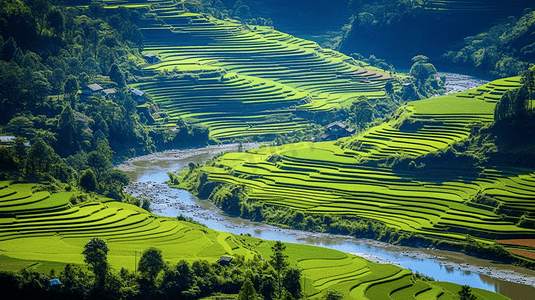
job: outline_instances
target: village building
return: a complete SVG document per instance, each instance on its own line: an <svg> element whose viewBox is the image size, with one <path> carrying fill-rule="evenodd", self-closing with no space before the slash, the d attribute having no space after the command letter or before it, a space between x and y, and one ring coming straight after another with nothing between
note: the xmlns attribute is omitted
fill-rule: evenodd
<svg viewBox="0 0 535 300"><path fill-rule="evenodd" d="M10 147L14 145L16 137L14 136L0 136L0 146L3 147ZM30 143L25 141L24 146L29 147L30 145Z"/></svg>
<svg viewBox="0 0 535 300"><path fill-rule="evenodd" d="M233 257L226 256L222 256L218 259L217 263L221 265L228 265L226 266L230 265L230 264L233 259Z"/></svg>
<svg viewBox="0 0 535 300"><path fill-rule="evenodd" d="M319 137L315 138L314 137L314 141L327 141L336 140L340 138L349 136L355 132L355 129L352 128L338 121L335 121L323 127L326 129L326 133Z"/></svg>
<svg viewBox="0 0 535 300"><path fill-rule="evenodd" d="M145 97L144 92L138 89L130 89L131 93L132 99L139 103L143 102L145 101Z"/></svg>
<svg viewBox="0 0 535 300"><path fill-rule="evenodd" d="M149 52L149 53L144 54L143 57L147 62L147 63L151 64L155 63L159 61L159 58L154 54Z"/></svg>
<svg viewBox="0 0 535 300"><path fill-rule="evenodd" d="M110 89L103 89L102 91L102 95L107 99L109 99L109 95L115 94L117 92L116 89L112 88L108 88Z"/></svg>
<svg viewBox="0 0 535 300"><path fill-rule="evenodd" d="M94 83L89 85L88 85L82 89L82 95L88 96L92 96L101 93L104 89L104 88L98 84Z"/></svg>

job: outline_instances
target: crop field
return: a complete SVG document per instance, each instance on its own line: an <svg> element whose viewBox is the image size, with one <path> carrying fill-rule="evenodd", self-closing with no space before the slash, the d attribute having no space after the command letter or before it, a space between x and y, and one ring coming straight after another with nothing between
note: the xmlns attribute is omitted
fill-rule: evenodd
<svg viewBox="0 0 535 300"><path fill-rule="evenodd" d="M245 248L230 234L216 232L194 224L179 221L175 219L155 216L137 207L103 198L98 201L85 203L80 205L72 205L69 200L72 195L67 192L52 194L45 192L32 192L34 184L24 184L4 182L0 185L0 247L2 254L0 261L0 270L10 269L32 265L43 268L56 263L83 263L82 251L85 243L94 236L105 240L110 248L109 261L116 268L124 267L134 269L134 250L143 250L151 246L160 248L168 261L176 263L180 259L192 260L205 259L213 263L222 255L243 255L251 259L254 254Z"/></svg>
<svg viewBox="0 0 535 300"><path fill-rule="evenodd" d="M221 20L205 15L185 12L180 2L170 1L134 1L130 10L138 6L151 11L139 26L145 38L144 53L158 54L159 62L143 66L144 77L132 86L150 94L158 105L167 113L167 117L156 120L162 125L171 126L181 119L193 124L201 124L209 127L211 137L220 140L239 137L273 135L309 128L314 120L305 119L300 112L327 112L337 108L350 106L360 96L365 95L371 99L385 97L384 84L392 80L396 89L401 88L393 76L340 53L319 47L317 43L297 38L264 26L248 26L229 19ZM124 5L125 1L103 1L111 8ZM165 79L150 77L156 73L173 74Z"/></svg>
<svg viewBox="0 0 535 300"><path fill-rule="evenodd" d="M101 197L98 201L77 205L70 204L71 193L54 194L34 192L34 184L22 184L3 181L0 185L0 207L4 209L6 203L18 201L18 205L11 203L9 211L3 211L0 215L0 270L17 271L26 268L33 268L42 272L59 271L68 263L83 264L83 257L81 253L86 242L93 237L98 237L106 241L109 248L108 259L113 268L134 269L136 251L141 251L152 246L161 249L166 261L175 263L182 259L192 262L203 258L213 263L222 255L243 256L247 259L253 259L257 253L266 258L270 257L272 242L245 236L235 236L229 233L219 232L195 224L179 221L175 219L155 216L137 207ZM434 282L425 282L415 278L411 272L396 266L373 263L357 256L330 249L294 244L286 244L291 265L303 270L305 291L308 297L319 300L328 289L336 289L349 297L375 299L382 299L386 294L395 299L419 299L418 294L431 291L437 295L453 295L449 288L442 288ZM30 208L21 200L31 200L35 205ZM506 299L496 294L494 299ZM54 197L56 201L46 201Z"/></svg>
<svg viewBox="0 0 535 300"><path fill-rule="evenodd" d="M493 121L493 109L496 102L507 89L518 86L518 78L509 78L492 82L477 89L457 94L413 102L401 108L397 116L388 122L373 128L355 137L346 138L335 142L303 143L249 150L245 153L231 153L202 168L213 181L245 185L248 189L248 199L259 201L266 204L288 207L309 214L328 214L360 217L379 221L395 229L456 240L464 240L467 233L482 240L497 239L535 238L535 230L516 226L520 218L513 216L505 219L494 212L494 207L472 203L479 194L499 201L501 208L512 210L532 218L535 214L533 199L535 192L535 172L506 168L485 170L478 176L446 167L440 171L393 171L389 167L371 166L365 162L401 154L414 157L435 152L469 136L471 127Z"/></svg>
<svg viewBox="0 0 535 300"><path fill-rule="evenodd" d="M346 299L368 299L372 300L379 299L455 299L457 291L461 288L456 285L449 285L445 282L443 287L441 282L425 281L418 279L409 271L393 265L373 263L354 255L340 252L335 250L304 245L287 244L286 252L289 256L291 265L302 270L305 281L304 295L310 299L321 299L327 290L336 290L346 295ZM255 238L241 237L244 241L253 240L249 244L255 243L255 247L263 257L269 257L271 253L270 247L274 242L264 242L258 243ZM503 296L482 290L474 289L477 293L478 299L508 299Z"/></svg>

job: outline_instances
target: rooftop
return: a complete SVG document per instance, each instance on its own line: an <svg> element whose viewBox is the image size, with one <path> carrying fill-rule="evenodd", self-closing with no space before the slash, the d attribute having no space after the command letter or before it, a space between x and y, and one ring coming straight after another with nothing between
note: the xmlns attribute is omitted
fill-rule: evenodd
<svg viewBox="0 0 535 300"><path fill-rule="evenodd" d="M349 132L353 132L355 130L344 124L339 121L335 121L323 127L329 129L335 126L339 127L343 129L344 129Z"/></svg>
<svg viewBox="0 0 535 300"><path fill-rule="evenodd" d="M139 96L143 96L144 94L141 90L137 89L132 89L131 91L134 95Z"/></svg>
<svg viewBox="0 0 535 300"><path fill-rule="evenodd" d="M105 89L101 91L106 95L111 94L112 94L116 93L116 89L112 88L108 89Z"/></svg>
<svg viewBox="0 0 535 300"><path fill-rule="evenodd" d="M93 84L87 85L87 88L91 89L93 91L99 91L103 90L103 87L98 84L94 83Z"/></svg>

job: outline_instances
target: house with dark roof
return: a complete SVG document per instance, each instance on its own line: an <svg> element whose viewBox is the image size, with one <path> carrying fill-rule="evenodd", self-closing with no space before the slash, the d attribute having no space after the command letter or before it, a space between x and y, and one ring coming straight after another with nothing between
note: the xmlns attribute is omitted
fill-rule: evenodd
<svg viewBox="0 0 535 300"><path fill-rule="evenodd" d="M94 83L89 85L88 85L82 89L82 94L86 96L92 96L101 93L104 89L103 87L98 84Z"/></svg>
<svg viewBox="0 0 535 300"><path fill-rule="evenodd" d="M336 121L324 126L325 130L325 134L319 137L314 139L316 141L323 141L336 140L340 138L349 136L355 132L355 129L352 128L338 121Z"/></svg>
<svg viewBox="0 0 535 300"><path fill-rule="evenodd" d="M226 256L222 256L218 259L217 263L221 265L228 265L226 266L230 265L230 264L233 259L233 257Z"/></svg>
<svg viewBox="0 0 535 300"><path fill-rule="evenodd" d="M147 63L152 64L158 62L159 60L158 56L154 54L149 52L149 53L144 54L143 57L147 62Z"/></svg>

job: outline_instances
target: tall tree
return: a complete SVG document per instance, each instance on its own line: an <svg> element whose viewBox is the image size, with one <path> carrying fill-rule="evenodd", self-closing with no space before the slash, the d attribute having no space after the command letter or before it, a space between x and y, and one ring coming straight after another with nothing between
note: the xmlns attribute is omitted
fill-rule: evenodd
<svg viewBox="0 0 535 300"><path fill-rule="evenodd" d="M75 116L74 112L69 103L67 103L59 116L58 125L58 133L57 142L58 146L57 148L60 156L64 157L74 153L78 150L77 131Z"/></svg>
<svg viewBox="0 0 535 300"><path fill-rule="evenodd" d="M237 300L254 300L257 298L257 294L253 284L250 278L247 278L241 288L238 294Z"/></svg>
<svg viewBox="0 0 535 300"><path fill-rule="evenodd" d="M286 290L291 293L293 298L297 299L301 298L302 289L301 286L301 269L291 267L285 272L283 280L283 285Z"/></svg>
<svg viewBox="0 0 535 300"><path fill-rule="evenodd" d="M118 87L120 88L125 87L126 84L124 74L121 70L116 63L113 63L108 73L108 75L113 82L117 83Z"/></svg>
<svg viewBox="0 0 535 300"><path fill-rule="evenodd" d="M52 148L44 142L42 138L38 137L33 139L32 144L28 153L28 161L27 165L29 174L41 175L49 171L50 171L52 165L60 159Z"/></svg>
<svg viewBox="0 0 535 300"><path fill-rule="evenodd" d="M84 247L84 251L82 253L85 257L84 262L88 264L90 269L95 275L96 279L95 291L103 291L104 289L109 268L109 265L107 259L107 253L110 251L105 241L98 238L93 238L87 242Z"/></svg>
<svg viewBox="0 0 535 300"><path fill-rule="evenodd" d="M150 247L144 251L139 262L139 267L138 269L143 277L147 279L153 286L156 278L160 272L164 269L165 265L162 254L161 250L154 247Z"/></svg>
<svg viewBox="0 0 535 300"><path fill-rule="evenodd" d="M269 261L270 265L274 268L277 274L277 287L278 299L282 299L283 284L282 283L283 275L286 270L289 266L288 257L284 252L287 247L280 241L276 241L274 245L271 248L272 254Z"/></svg>
<svg viewBox="0 0 535 300"><path fill-rule="evenodd" d="M95 173L90 169L86 169L88 170L84 171L80 178L80 185L85 191L89 192L96 191L97 185L97 181Z"/></svg>

